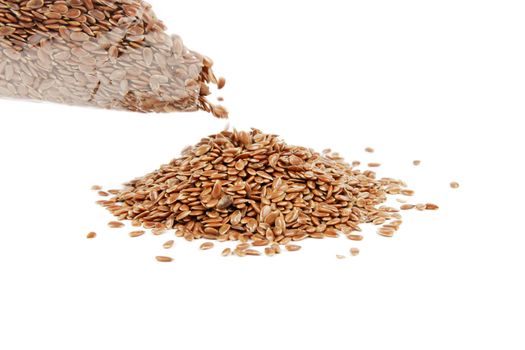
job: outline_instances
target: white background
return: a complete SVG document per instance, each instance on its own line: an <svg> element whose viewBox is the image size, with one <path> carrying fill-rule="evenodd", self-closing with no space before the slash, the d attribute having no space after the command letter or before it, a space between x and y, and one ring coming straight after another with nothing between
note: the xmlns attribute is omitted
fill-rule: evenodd
<svg viewBox="0 0 525 350"><path fill-rule="evenodd" d="M414 202L436 202L442 209L437 212L407 212L401 231L392 239L379 237L371 226L364 230L365 239L357 245L346 239L304 242L302 251L271 258L221 258L222 246L206 252L198 251L199 242L176 241L171 265L157 263L153 256L166 253L160 246L169 236L127 238L128 229L112 230L105 225L112 217L93 202L98 198L89 188L96 183L109 188L146 173L179 155L180 149L224 128L225 123L203 113L162 115L147 115L5 100L0 100L0 216L0 349L266 349L270 348L361 349L524 349L525 314L523 277L525 233L523 220L523 128L525 85L524 9L521 1L279 1L251 2L229 1L151 1L157 13L190 47L214 58L216 72L229 80L224 92L233 127L254 127L280 135L290 143L321 149L330 147L352 160L383 162L378 175L402 178L417 192ZM334 254L347 254L352 245L361 248L361 256L338 261ZM459 191L448 188L453 179L461 183ZM99 235L89 242L84 235L93 230ZM362 151L368 145L378 150L371 156ZM411 166L414 159L422 159L421 167Z"/></svg>

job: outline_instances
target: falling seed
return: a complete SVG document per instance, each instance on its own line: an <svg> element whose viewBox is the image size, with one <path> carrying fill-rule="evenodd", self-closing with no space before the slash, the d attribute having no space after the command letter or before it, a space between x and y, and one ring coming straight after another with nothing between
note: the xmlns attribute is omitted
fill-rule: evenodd
<svg viewBox="0 0 525 350"><path fill-rule="evenodd" d="M365 152L369 153L373 153L376 151L372 148L370 147L366 147L368 148L365 148Z"/></svg>
<svg viewBox="0 0 525 350"><path fill-rule="evenodd" d="M226 248L222 251L221 255L224 257L229 256L231 254L231 250L230 248Z"/></svg>
<svg viewBox="0 0 525 350"><path fill-rule="evenodd" d="M350 249L350 252L352 256L356 256L359 255L360 251L358 248L354 248L354 247Z"/></svg>
<svg viewBox="0 0 525 350"><path fill-rule="evenodd" d="M419 166L421 163L421 161L419 160L414 160L413 163L414 166Z"/></svg>
<svg viewBox="0 0 525 350"><path fill-rule="evenodd" d="M225 78L224 77L220 77L218 80L217 84L217 88L220 90L221 89L225 86L226 82Z"/></svg>
<svg viewBox="0 0 525 350"><path fill-rule="evenodd" d="M94 232L89 232L86 237L88 238L86 239L92 239L96 237L98 235Z"/></svg>
<svg viewBox="0 0 525 350"><path fill-rule="evenodd" d="M450 185L450 187L454 189L458 189L460 186L458 182L451 182Z"/></svg>
<svg viewBox="0 0 525 350"><path fill-rule="evenodd" d="M211 242L206 242L202 244L201 243L200 250L208 250L213 248L214 246L215 245Z"/></svg>
<svg viewBox="0 0 525 350"><path fill-rule="evenodd" d="M368 163L368 167L375 168L375 167L379 167L382 165L379 163L371 162L373 163Z"/></svg>
<svg viewBox="0 0 525 350"><path fill-rule="evenodd" d="M169 249L173 247L174 245L174 240L170 240L168 241L163 244L163 248L165 249Z"/></svg>
<svg viewBox="0 0 525 350"><path fill-rule="evenodd" d="M342 260L342 259L346 259L346 256L342 255L336 255L336 258Z"/></svg>
<svg viewBox="0 0 525 350"><path fill-rule="evenodd" d="M172 262L173 260L173 258L165 256L156 256L156 260L159 262Z"/></svg>
<svg viewBox="0 0 525 350"><path fill-rule="evenodd" d="M102 187L98 185L93 185L91 188L91 190L98 191L102 190Z"/></svg>

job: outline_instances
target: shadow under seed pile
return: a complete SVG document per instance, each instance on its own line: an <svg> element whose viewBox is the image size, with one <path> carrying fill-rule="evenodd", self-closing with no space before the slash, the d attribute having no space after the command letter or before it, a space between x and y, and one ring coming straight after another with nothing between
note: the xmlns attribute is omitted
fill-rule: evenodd
<svg viewBox="0 0 525 350"><path fill-rule="evenodd" d="M307 148L289 145L274 135L265 134L253 128L250 132L225 131L203 139L195 146L186 148L181 156L151 173L130 182L110 199L98 201L120 220L131 220L134 226L142 226L159 231L175 229L177 236L190 240L199 239L250 242L255 246L282 245L308 238L337 237L339 233L345 234L349 239L358 240L355 231L360 231L359 224L372 223L379 226L378 234L391 237L401 224L401 217L397 209L381 205L387 200L387 196L411 192L403 189L405 185L402 181L389 178L377 179L374 171L354 169L335 153L321 154Z"/></svg>

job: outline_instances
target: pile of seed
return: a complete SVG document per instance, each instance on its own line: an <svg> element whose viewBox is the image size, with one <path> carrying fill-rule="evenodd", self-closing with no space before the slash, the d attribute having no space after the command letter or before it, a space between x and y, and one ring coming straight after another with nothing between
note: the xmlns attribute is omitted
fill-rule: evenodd
<svg viewBox="0 0 525 350"><path fill-rule="evenodd" d="M276 136L253 129L249 132L226 131L204 138L195 146L186 148L181 156L153 172L126 184L124 189L108 191L115 196L98 202L120 220L130 220L134 226L152 229L154 234L161 234L174 228L177 236L190 240L203 239L222 241L241 241L234 254L258 255L248 249L250 245L257 247L267 246L264 253L271 256L277 252L279 245L286 245L287 250L294 251L301 247L291 243L309 238L321 239L327 237L334 238L342 234L355 241L362 240L360 224L371 223L378 226L378 235L392 237L402 223L399 209L383 205L389 195L401 195L410 196L414 194L402 181L391 178L378 179L372 170L359 170L346 163L339 155L328 150L321 154L307 148L289 145ZM417 209L424 210L436 210L437 206L430 204L420 204ZM109 224L118 226L118 221Z"/></svg>
<svg viewBox="0 0 525 350"><path fill-rule="evenodd" d="M196 52L187 49L179 36L167 34L163 23L157 19L150 5L140 0L0 0L0 96L15 98L42 100L77 105L87 105L111 109L120 109L143 112L161 112L205 110L220 118L226 118L228 113L224 107L214 105L207 100L210 90L209 84L224 86L224 79L217 79L212 71L212 61Z"/></svg>

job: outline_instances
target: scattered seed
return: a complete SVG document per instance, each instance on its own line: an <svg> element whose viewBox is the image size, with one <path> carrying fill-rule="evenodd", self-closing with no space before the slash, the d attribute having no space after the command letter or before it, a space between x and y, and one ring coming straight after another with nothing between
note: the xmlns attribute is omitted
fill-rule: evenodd
<svg viewBox="0 0 525 350"><path fill-rule="evenodd" d="M109 196L109 193L108 193L104 191L99 191L98 194L100 196L106 197Z"/></svg>
<svg viewBox="0 0 525 350"><path fill-rule="evenodd" d="M129 233L129 236L133 238L141 236L145 234L145 231L141 230L136 230L138 231L133 231Z"/></svg>
<svg viewBox="0 0 525 350"><path fill-rule="evenodd" d="M91 188L91 190L96 191L98 191L102 190L102 187L98 185L93 185Z"/></svg>
<svg viewBox="0 0 525 350"><path fill-rule="evenodd" d="M414 160L413 163L414 166L419 166L421 163L421 161L419 160Z"/></svg>
<svg viewBox="0 0 525 350"><path fill-rule="evenodd" d="M375 167L379 167L382 165L379 163L371 162L373 163L368 163L368 167L374 168Z"/></svg>
<svg viewBox="0 0 525 350"><path fill-rule="evenodd" d="M125 226L123 223L116 221L112 221L108 223L108 226L111 228L121 228Z"/></svg>
<svg viewBox="0 0 525 350"><path fill-rule="evenodd" d="M351 240L355 241L359 241L363 240L363 236L361 235L348 235L347 237Z"/></svg>
<svg viewBox="0 0 525 350"><path fill-rule="evenodd" d="M455 182L451 182L450 185L451 188L456 189L460 187L459 183Z"/></svg>
<svg viewBox="0 0 525 350"><path fill-rule="evenodd" d="M174 245L174 240L169 240L163 244L163 248L165 249L169 249L173 247Z"/></svg>
<svg viewBox="0 0 525 350"><path fill-rule="evenodd" d="M438 210L439 208L440 207L435 204L429 203L427 203L426 206L426 210Z"/></svg>
<svg viewBox="0 0 525 350"><path fill-rule="evenodd" d="M257 250L253 249L247 249L244 251L246 255L255 256L260 256L261 254L261 252Z"/></svg>
<svg viewBox="0 0 525 350"><path fill-rule="evenodd" d="M94 232L89 232L87 235L87 239L92 239L96 237L98 235Z"/></svg>
<svg viewBox="0 0 525 350"><path fill-rule="evenodd" d="M221 255L224 257L229 256L231 254L231 250L230 248L226 248L222 251Z"/></svg>
<svg viewBox="0 0 525 350"><path fill-rule="evenodd" d="M213 248L214 246L215 245L211 242L206 242L200 245L200 250L209 250Z"/></svg>
<svg viewBox="0 0 525 350"><path fill-rule="evenodd" d="M289 244L285 246L286 250L290 252L297 251L301 249L301 246Z"/></svg>
<svg viewBox="0 0 525 350"><path fill-rule="evenodd" d="M373 153L376 151L372 148L370 147L366 147L368 148L365 148L365 152L369 153Z"/></svg>
<svg viewBox="0 0 525 350"><path fill-rule="evenodd" d="M360 251L358 248L351 248L350 250L350 254L353 256L355 256L359 255Z"/></svg>
<svg viewBox="0 0 525 350"><path fill-rule="evenodd" d="M415 208L415 205L409 204L404 204L400 206L400 209L403 210L409 210Z"/></svg>
<svg viewBox="0 0 525 350"><path fill-rule="evenodd" d="M422 211L426 210L426 204L425 204L419 203L421 204L416 204L415 207L417 210Z"/></svg>
<svg viewBox="0 0 525 350"><path fill-rule="evenodd" d="M173 260L173 258L165 256L156 256L156 260L159 262L172 262Z"/></svg>
<svg viewBox="0 0 525 350"><path fill-rule="evenodd" d="M346 259L346 256L342 255L336 255L336 258L342 260L342 259Z"/></svg>

